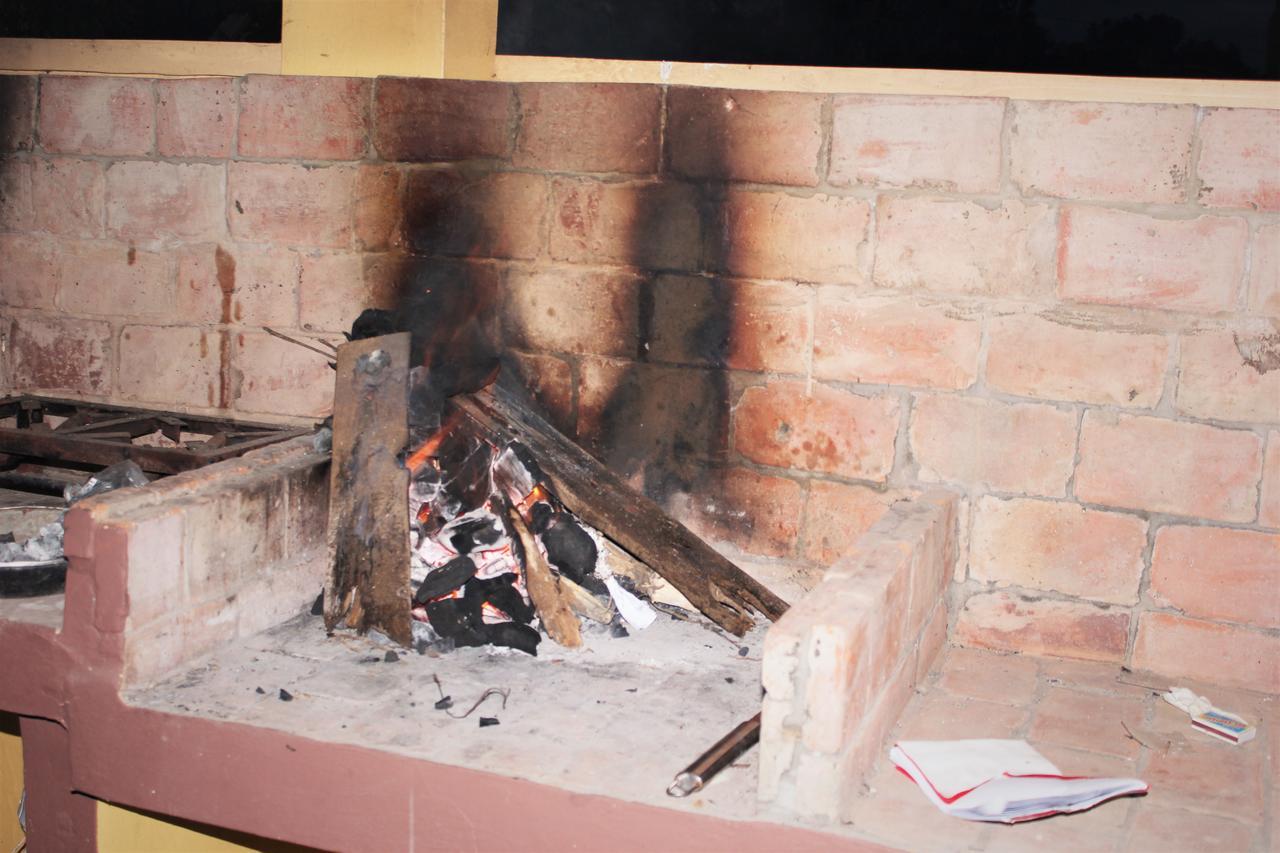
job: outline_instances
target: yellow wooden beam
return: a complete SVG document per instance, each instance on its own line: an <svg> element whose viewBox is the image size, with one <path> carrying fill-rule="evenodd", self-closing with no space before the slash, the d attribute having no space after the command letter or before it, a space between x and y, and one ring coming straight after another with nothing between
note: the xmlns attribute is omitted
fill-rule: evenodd
<svg viewBox="0 0 1280 853"><path fill-rule="evenodd" d="M205 75L236 76L253 73L278 74L281 69L281 46L276 44L217 42L0 38L0 71L99 73L144 76L198 76Z"/></svg>
<svg viewBox="0 0 1280 853"><path fill-rule="evenodd" d="M449 78L492 79L495 74L498 8L498 0L446 0L444 24L444 76Z"/></svg>
<svg viewBox="0 0 1280 853"><path fill-rule="evenodd" d="M19 732L19 722L17 716L0 711L0 852L14 850L24 837L17 819L17 809L24 786L22 741Z"/></svg>
<svg viewBox="0 0 1280 853"><path fill-rule="evenodd" d="M1280 108L1280 83L1263 81L1188 80L1157 78L1123 78L915 69L875 69L746 65L517 56L497 56L495 63L496 79L513 82L630 82L783 91L901 95L942 95L1095 102L1186 103L1210 106Z"/></svg>
<svg viewBox="0 0 1280 853"><path fill-rule="evenodd" d="M283 73L301 75L374 77L379 75L438 77L444 74L446 0L284 0L282 25Z"/></svg>

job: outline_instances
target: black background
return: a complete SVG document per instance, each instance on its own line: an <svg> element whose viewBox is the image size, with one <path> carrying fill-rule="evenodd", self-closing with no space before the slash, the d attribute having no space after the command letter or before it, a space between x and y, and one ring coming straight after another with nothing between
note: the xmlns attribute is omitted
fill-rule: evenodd
<svg viewBox="0 0 1280 853"><path fill-rule="evenodd" d="M1101 75L1239 79L1280 79L1278 0L815 0L500 0L498 51L505 54L817 66L957 69Z"/></svg>

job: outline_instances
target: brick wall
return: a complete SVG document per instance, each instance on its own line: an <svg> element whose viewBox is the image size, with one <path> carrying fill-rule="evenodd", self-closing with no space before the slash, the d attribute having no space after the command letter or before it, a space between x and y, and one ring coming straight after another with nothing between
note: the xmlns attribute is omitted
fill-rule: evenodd
<svg viewBox="0 0 1280 853"><path fill-rule="evenodd" d="M486 317L553 418L587 446L724 546L766 559L830 564L899 496L940 484L960 497L959 639L970 644L1114 660L1280 690L1280 111L946 98L766 93L618 85L518 85L430 80L285 78L170 80L40 77L3 79L0 273L8 386L189 409L317 416L328 407L331 375L319 357L263 334L263 325L333 340L361 307L443 287L496 293Z"/></svg>

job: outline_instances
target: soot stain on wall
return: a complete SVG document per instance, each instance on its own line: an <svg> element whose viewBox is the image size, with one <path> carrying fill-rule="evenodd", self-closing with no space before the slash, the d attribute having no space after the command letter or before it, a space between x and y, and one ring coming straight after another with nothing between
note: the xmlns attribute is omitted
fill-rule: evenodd
<svg viewBox="0 0 1280 853"><path fill-rule="evenodd" d="M546 353L570 363L574 378L570 417L544 413L608 466L661 504L712 489L728 454L731 384L727 363L735 323L733 283L703 276L701 258L726 258L733 247L718 244L721 188L710 182L683 183L660 164L651 190L634 193L637 206L628 218L633 227L607 252L640 278L627 304L614 306L638 329L638 345L628 358L608 358ZM490 164L476 162L410 167L399 212L399 243L404 252L390 278L398 315L414 333L414 360L448 372L451 391L475 387L499 360L538 396L537 360L509 348L502 338L506 262L474 259L499 257L507 244L503 226L511 214L497 193L487 191ZM672 222L696 222L700 260L696 270L663 268L663 258L686 255L674 245L690 237ZM588 360L595 366L589 403L583 389ZM713 146L724 144L724 130L707 134ZM726 155L720 148L705 153L708 163ZM566 303L555 310L571 314L579 309ZM689 217L690 197L697 216Z"/></svg>

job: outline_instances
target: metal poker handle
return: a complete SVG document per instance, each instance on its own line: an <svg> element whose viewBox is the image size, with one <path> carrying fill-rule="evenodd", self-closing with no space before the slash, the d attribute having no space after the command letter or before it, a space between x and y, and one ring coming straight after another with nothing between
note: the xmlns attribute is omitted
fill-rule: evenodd
<svg viewBox="0 0 1280 853"><path fill-rule="evenodd" d="M761 721L761 716L758 712L754 717L737 726L676 776L666 792L672 797L684 797L703 788L713 777L739 757L759 740Z"/></svg>

